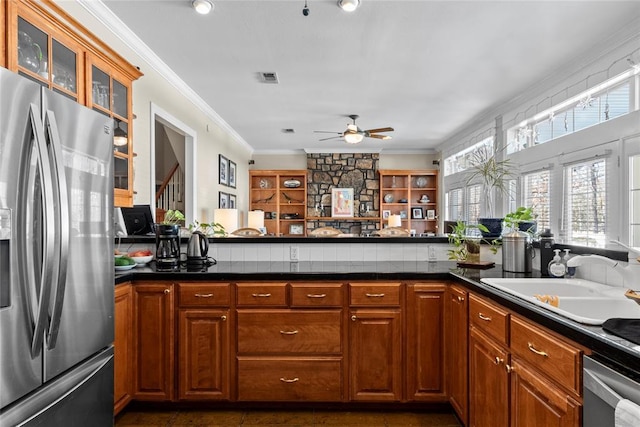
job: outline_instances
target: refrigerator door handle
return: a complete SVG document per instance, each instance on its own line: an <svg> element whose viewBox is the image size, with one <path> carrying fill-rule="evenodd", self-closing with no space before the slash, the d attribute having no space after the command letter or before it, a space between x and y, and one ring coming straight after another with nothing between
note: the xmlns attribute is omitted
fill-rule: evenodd
<svg viewBox="0 0 640 427"><path fill-rule="evenodd" d="M29 116L32 129L37 160L37 169L40 173L40 184L42 188L42 198L44 217L42 224L42 235L43 253L41 266L30 266L35 269L41 268L39 293L34 322L31 349L31 356L35 358L42 349L45 328L48 320L48 312L51 290L51 282L53 273L54 243L55 236L54 229L49 221L55 213L54 194L53 182L48 178L52 176L50 166L42 123L37 105L31 103L29 110ZM24 210L26 215L22 217L22 226L23 232L27 233L28 227L26 223L28 217L34 218L36 214L33 202L28 200L28 195L34 195L33 189L22 188ZM29 253L27 246L29 243L26 237L22 243L22 258L25 263L25 270L29 259L33 259L33 254ZM26 182L36 187L36 177L32 175ZM39 292L34 280L29 280L35 295ZM28 274L25 276L34 279L34 274ZM35 238L40 236L31 236Z"/></svg>
<svg viewBox="0 0 640 427"><path fill-rule="evenodd" d="M55 348L57 340L64 299L68 264L69 242L69 208L66 177L62 157L62 147L54 112L47 109L45 116L45 126L48 136L48 144L54 187L58 189L57 196L57 204L60 209L55 215L56 245L59 258L58 275L55 281L55 297L47 339L47 349Z"/></svg>

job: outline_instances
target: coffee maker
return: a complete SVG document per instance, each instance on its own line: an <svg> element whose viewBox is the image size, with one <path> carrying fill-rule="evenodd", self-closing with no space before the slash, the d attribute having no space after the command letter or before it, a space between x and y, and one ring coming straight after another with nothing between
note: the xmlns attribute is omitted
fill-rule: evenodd
<svg viewBox="0 0 640 427"><path fill-rule="evenodd" d="M180 259L180 237L179 233L180 229L178 225L158 224L156 227L156 266L157 270L166 271L175 270L179 269Z"/></svg>

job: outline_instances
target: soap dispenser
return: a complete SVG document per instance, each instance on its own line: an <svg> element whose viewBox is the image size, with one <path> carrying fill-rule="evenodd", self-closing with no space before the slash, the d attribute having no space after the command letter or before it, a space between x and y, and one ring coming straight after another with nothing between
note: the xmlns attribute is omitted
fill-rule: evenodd
<svg viewBox="0 0 640 427"><path fill-rule="evenodd" d="M560 249L554 249L555 254L552 261L549 263L548 267L549 275L552 277L563 278L566 272L566 264L563 263L560 254Z"/></svg>
<svg viewBox="0 0 640 427"><path fill-rule="evenodd" d="M568 262L571 257L570 254L570 249L564 249L564 253L565 253L562 259L562 262L565 266L566 271L565 276L567 278L572 278L575 274L576 268L574 267L568 267Z"/></svg>

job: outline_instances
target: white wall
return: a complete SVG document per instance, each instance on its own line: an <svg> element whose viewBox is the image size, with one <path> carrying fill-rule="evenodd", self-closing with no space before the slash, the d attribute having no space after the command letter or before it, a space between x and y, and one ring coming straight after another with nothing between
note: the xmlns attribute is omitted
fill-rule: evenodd
<svg viewBox="0 0 640 427"><path fill-rule="evenodd" d="M433 165L433 160L439 159L439 154L433 153L427 153L390 154L382 152L380 154L379 169L418 169L422 170L427 169L438 169L438 165ZM256 163L249 168L255 170L299 169L307 169L307 164L306 153L302 152L298 154L255 154L251 157Z"/></svg>

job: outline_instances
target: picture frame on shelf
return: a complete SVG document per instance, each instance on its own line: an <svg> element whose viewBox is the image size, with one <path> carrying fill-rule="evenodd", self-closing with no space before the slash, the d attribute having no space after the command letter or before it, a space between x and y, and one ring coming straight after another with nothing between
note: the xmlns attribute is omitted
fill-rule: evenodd
<svg viewBox="0 0 640 427"><path fill-rule="evenodd" d="M302 224L290 224L289 227L289 234L294 235L303 235L304 233L304 225Z"/></svg>
<svg viewBox="0 0 640 427"><path fill-rule="evenodd" d="M353 188L332 188L332 210L331 208L332 217L354 217L354 192Z"/></svg>
<svg viewBox="0 0 640 427"><path fill-rule="evenodd" d="M387 220L391 214L391 210L382 210L382 218L383 220Z"/></svg>
<svg viewBox="0 0 640 427"><path fill-rule="evenodd" d="M231 209L235 209L236 207L236 195L234 194L228 194L228 207Z"/></svg>
<svg viewBox="0 0 640 427"><path fill-rule="evenodd" d="M408 217L407 212L406 210L402 210L401 212L400 210L400 218L403 219L407 219Z"/></svg>
<svg viewBox="0 0 640 427"><path fill-rule="evenodd" d="M426 218L429 220L435 220L435 210L431 209L430 209L426 211Z"/></svg>
<svg viewBox="0 0 640 427"><path fill-rule="evenodd" d="M228 186L234 188L236 188L236 163L230 160L228 162Z"/></svg>
<svg viewBox="0 0 640 427"><path fill-rule="evenodd" d="M229 196L227 193L223 192L219 192L219 208L221 209L225 209L229 208Z"/></svg>
<svg viewBox="0 0 640 427"><path fill-rule="evenodd" d="M220 154L219 155L219 184L221 184L227 186L229 185L229 160L224 156Z"/></svg>
<svg viewBox="0 0 640 427"><path fill-rule="evenodd" d="M412 218L415 219L424 219L424 216L423 209L419 207L416 207L412 208Z"/></svg>

